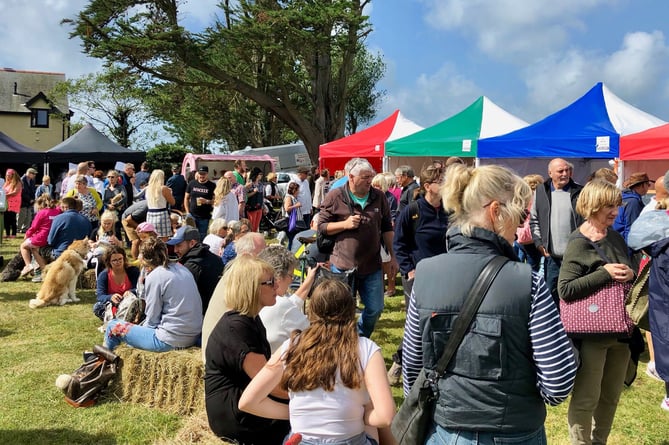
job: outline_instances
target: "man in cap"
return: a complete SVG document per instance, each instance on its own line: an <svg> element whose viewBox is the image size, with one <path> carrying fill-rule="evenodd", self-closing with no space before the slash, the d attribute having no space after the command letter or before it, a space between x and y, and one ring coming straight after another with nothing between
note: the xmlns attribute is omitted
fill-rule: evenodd
<svg viewBox="0 0 669 445"><path fill-rule="evenodd" d="M34 207L36 188L35 178L37 173L37 170L33 168L28 168L25 174L21 178L22 185L21 198L21 202L17 225L18 227L18 231L24 233L30 228L34 215Z"/></svg>
<svg viewBox="0 0 669 445"><path fill-rule="evenodd" d="M300 210L302 214L305 225L309 228L311 220L312 198L308 177L310 170L308 167L299 167L297 170L297 174L298 180L289 181L299 184L299 190L297 198L301 205Z"/></svg>
<svg viewBox="0 0 669 445"><path fill-rule="evenodd" d="M176 202L172 208L184 212L184 199L187 186L185 178L180 174L180 170L181 166L178 164L173 164L171 168L172 176L167 180L166 184L171 190Z"/></svg>
<svg viewBox="0 0 669 445"><path fill-rule="evenodd" d="M200 239L204 239L207 234L213 208L214 192L216 185L208 179L209 168L205 165L198 167L194 180L190 181L187 187L184 200L184 207L195 220L196 226L200 233Z"/></svg>
<svg viewBox="0 0 669 445"><path fill-rule="evenodd" d="M205 313L214 290L223 272L223 264L220 257L212 253L207 245L200 242L200 234L198 229L188 225L184 225L178 229L174 236L165 243L172 245L180 263L184 265L192 274L196 282L202 301L203 315Z"/></svg>
<svg viewBox="0 0 669 445"><path fill-rule="evenodd" d="M666 188L664 184L665 175L664 175L657 178L655 182L655 195L650 198L648 204L646 204L641 212L641 214L645 213L649 211L656 210L657 203L662 201L669 197L669 193Z"/></svg>
<svg viewBox="0 0 669 445"><path fill-rule="evenodd" d="M632 174L624 183L624 188L622 192L622 197L623 203L613 224L613 229L619 232L627 243L627 238L632 224L638 217L643 209L644 205L642 198L652 186L653 182L646 173L640 172Z"/></svg>

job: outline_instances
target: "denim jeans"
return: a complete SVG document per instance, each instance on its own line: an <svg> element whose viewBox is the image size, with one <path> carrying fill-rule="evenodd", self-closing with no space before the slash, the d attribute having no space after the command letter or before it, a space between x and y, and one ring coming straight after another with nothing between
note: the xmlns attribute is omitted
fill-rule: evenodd
<svg viewBox="0 0 669 445"><path fill-rule="evenodd" d="M559 310L559 297L557 288L558 286L558 278L562 261L563 259L550 256L544 258L545 261L544 266L544 271L546 283L558 310Z"/></svg>
<svg viewBox="0 0 669 445"><path fill-rule="evenodd" d="M130 346L140 349L155 352L166 352L175 349L170 345L156 338L156 330L153 328L137 325L120 320L111 320L108 324L105 334L105 342L104 346L113 350L121 344L125 342ZM120 336L112 335L112 331L116 325L126 324L128 329L124 336Z"/></svg>
<svg viewBox="0 0 669 445"><path fill-rule="evenodd" d="M383 275L381 269L365 275L358 274L356 286L364 307L360 315L358 322L358 331L360 336L369 338L373 332L376 322L379 319L384 307L384 298ZM334 272L342 272L337 268L333 264L330 269Z"/></svg>
<svg viewBox="0 0 669 445"><path fill-rule="evenodd" d="M368 436L364 432L360 434L350 438L338 441L324 441L317 439L303 439L298 443L301 445L365 445L378 445L378 442L374 439ZM286 439L286 440L291 436L290 432Z"/></svg>
<svg viewBox="0 0 669 445"><path fill-rule="evenodd" d="M201 218L193 216L193 218L195 222L196 227L198 230L200 234L200 242L205 238L208 232L208 228L210 220L210 219Z"/></svg>
<svg viewBox="0 0 669 445"><path fill-rule="evenodd" d="M523 445L547 445L547 440L544 427L532 432L512 433L497 433L456 430L448 430L437 425L434 425L432 430L428 434L428 438L424 445L500 445L504 444Z"/></svg>

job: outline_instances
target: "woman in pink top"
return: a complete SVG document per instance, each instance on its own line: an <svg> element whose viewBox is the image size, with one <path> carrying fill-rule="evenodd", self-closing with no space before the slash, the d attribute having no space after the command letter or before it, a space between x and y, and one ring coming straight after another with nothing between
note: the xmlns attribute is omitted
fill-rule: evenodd
<svg viewBox="0 0 669 445"><path fill-rule="evenodd" d="M4 188L7 202L7 208L4 214L4 225L7 238L16 238L17 228L16 218L20 210L22 189L22 183L16 171L10 168L6 171Z"/></svg>
<svg viewBox="0 0 669 445"><path fill-rule="evenodd" d="M42 271L46 264L45 260L39 253L39 248L47 245L47 238L54 218L62 212L57 205L57 201L52 199L49 195L45 194L39 197L36 202L38 211L30 227L25 234L25 238L20 247L21 255L26 265L21 272L21 277L29 274L33 269L31 262L31 253L34 257Z"/></svg>

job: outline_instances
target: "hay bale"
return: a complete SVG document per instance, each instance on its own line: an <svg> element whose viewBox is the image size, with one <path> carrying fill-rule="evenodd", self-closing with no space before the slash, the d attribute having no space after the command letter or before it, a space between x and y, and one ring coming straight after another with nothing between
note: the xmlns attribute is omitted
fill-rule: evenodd
<svg viewBox="0 0 669 445"><path fill-rule="evenodd" d="M182 415L187 415L204 409L204 365L202 361L201 349L197 348L159 353L151 352L123 346L115 351L122 360L122 365L117 377L112 384L111 392L115 397L124 402L136 403Z"/></svg>
<svg viewBox="0 0 669 445"><path fill-rule="evenodd" d="M97 278L95 273L95 269L87 269L80 274L77 281L77 289L96 289L96 280Z"/></svg>

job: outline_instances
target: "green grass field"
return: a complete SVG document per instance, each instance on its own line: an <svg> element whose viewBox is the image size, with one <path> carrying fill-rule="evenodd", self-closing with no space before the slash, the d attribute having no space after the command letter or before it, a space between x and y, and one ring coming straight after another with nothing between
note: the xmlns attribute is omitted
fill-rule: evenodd
<svg viewBox="0 0 669 445"><path fill-rule="evenodd" d="M115 400L105 400L91 408L75 409L65 403L62 394L54 385L55 378L62 373L70 373L82 363L82 352L102 342L102 335L97 329L100 324L90 311L95 298L93 290L79 291L81 302L60 307L50 307L34 310L28 308L28 300L34 297L40 285L24 280L0 284L0 444L147 444L220 443L207 434L202 415L183 417L137 405L122 403ZM648 356L643 355L637 380L632 387L624 389L609 444L669 445L669 414L659 408L665 385L646 376L644 370ZM386 299L386 309L372 338L381 346L388 366L390 359L402 337L404 318L403 298L398 296ZM549 409L546 424L550 444L567 444L566 410L567 404ZM19 240L4 240L0 248L0 255L4 255L6 263L18 250ZM400 388L394 388L393 393L398 404L402 401Z"/></svg>

